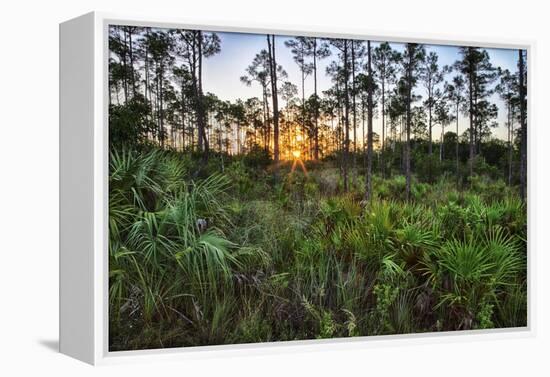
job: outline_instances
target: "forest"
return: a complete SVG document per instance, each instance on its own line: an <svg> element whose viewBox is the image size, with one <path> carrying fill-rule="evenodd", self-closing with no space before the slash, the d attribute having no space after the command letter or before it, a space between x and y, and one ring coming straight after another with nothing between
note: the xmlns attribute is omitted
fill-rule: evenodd
<svg viewBox="0 0 550 377"><path fill-rule="evenodd" d="M443 46L350 39L230 33L115 25L109 26L109 347L110 351L516 327L527 326L527 54L525 50L501 50L470 46Z"/></svg>

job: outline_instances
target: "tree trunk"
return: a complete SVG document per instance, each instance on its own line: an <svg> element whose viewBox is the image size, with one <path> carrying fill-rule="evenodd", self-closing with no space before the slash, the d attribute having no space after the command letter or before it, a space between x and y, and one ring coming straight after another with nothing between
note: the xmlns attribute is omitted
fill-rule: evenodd
<svg viewBox="0 0 550 377"><path fill-rule="evenodd" d="M442 127L440 149L440 162L442 162L444 158L444 140L445 134L444 130L445 126L442 122L441 127Z"/></svg>
<svg viewBox="0 0 550 377"><path fill-rule="evenodd" d="M513 124L514 114L513 107L510 103L508 106L509 110L508 137L508 155L509 153L508 160L508 183L510 187L512 184L512 174L513 152Z"/></svg>
<svg viewBox="0 0 550 377"><path fill-rule="evenodd" d="M274 133L274 161L277 162L279 161L279 125L278 102L277 79L277 66L275 52L275 39L274 35L267 35L267 40L268 44L271 76L272 96L273 113Z"/></svg>
<svg viewBox="0 0 550 377"><path fill-rule="evenodd" d="M164 147L165 138L164 125L163 99L163 72L164 68L162 64L162 62L159 66L159 76L158 80L159 86L159 90L158 94L159 100L159 134L161 142L161 147Z"/></svg>
<svg viewBox="0 0 550 377"><path fill-rule="evenodd" d="M350 141L349 136L349 94L348 81L349 77L348 54L348 41L344 39L344 49L343 53L344 63L344 121L345 128L344 153L344 161L343 165L344 169L344 190L347 192L349 188L348 179L348 168L349 146Z"/></svg>
<svg viewBox="0 0 550 377"><path fill-rule="evenodd" d="M130 67L131 71L132 89L132 96L135 97L136 93L136 83L134 66L133 47L132 37L133 29L132 27L129 27L128 31L129 37L129 51Z"/></svg>
<svg viewBox="0 0 550 377"><path fill-rule="evenodd" d="M145 104L147 105L151 103L150 98L150 91L149 87L150 85L149 70L148 45L146 42L145 47L144 69L145 71L145 89L144 87ZM147 28L146 35L146 40L148 40L149 34L149 28ZM147 120L149 120L150 115L152 119L152 114L147 113Z"/></svg>
<svg viewBox="0 0 550 377"><path fill-rule="evenodd" d="M456 115L456 151L455 149L456 155L456 168L457 182L458 184L459 178L459 102L457 102Z"/></svg>
<svg viewBox="0 0 550 377"><path fill-rule="evenodd" d="M382 118L382 132L381 155L381 164L380 162L382 177L385 178L385 114L386 110L385 105L385 68L381 72L382 77L381 84ZM385 64L384 62L384 68Z"/></svg>
<svg viewBox="0 0 550 377"><path fill-rule="evenodd" d="M183 81L182 79L181 90L181 120L182 146L182 150L186 149L185 148L185 110L186 112L185 106L184 85Z"/></svg>
<svg viewBox="0 0 550 377"><path fill-rule="evenodd" d="M475 143L474 148L474 152L476 156L480 154L481 150L481 142L480 144L481 136L481 126L478 117L479 116L478 111L478 103L479 99L477 90L477 86L478 85L474 86L474 141ZM476 80L477 82L477 78L476 76Z"/></svg>
<svg viewBox="0 0 550 377"><path fill-rule="evenodd" d="M237 142L237 155L240 155L241 151L241 129L240 120L238 120L236 124L236 130L237 136L236 134Z"/></svg>
<svg viewBox="0 0 550 377"><path fill-rule="evenodd" d="M314 44L313 55L313 67L314 83L315 107L315 116L314 143L315 141L314 159L317 160L319 159L319 143L318 126L319 110L319 106L317 94L317 40L315 37L313 43Z"/></svg>
<svg viewBox="0 0 550 377"><path fill-rule="evenodd" d="M524 64L523 51L518 49L519 57L519 86L520 108L521 145L520 157L520 196L524 204L527 198L527 135L526 112L526 93L524 79L525 69Z"/></svg>
<svg viewBox="0 0 550 377"><path fill-rule="evenodd" d="M432 105L431 100L432 102L432 97L431 90L428 96L428 131L429 135L428 150L429 157L431 158L433 153L432 138ZM429 173L431 174L431 170Z"/></svg>
<svg viewBox="0 0 550 377"><path fill-rule="evenodd" d="M271 142L271 126L270 111L268 99L267 85L264 89L265 93L265 101L266 119L265 132L264 134L266 151L269 153L270 152Z"/></svg>
<svg viewBox="0 0 550 377"><path fill-rule="evenodd" d="M198 30L197 34L198 38L197 44L198 48L197 54L198 62L198 79L197 77L198 85L198 118L199 138L202 139L202 143L200 143L202 147L204 161L208 159L209 146L208 139L206 135L206 127L205 114L203 93L202 84L202 45L203 41L202 32Z"/></svg>
<svg viewBox="0 0 550 377"><path fill-rule="evenodd" d="M368 202L372 199L372 166L373 144L373 95L372 91L373 91L371 79L372 77L371 54L371 42L367 40L367 53L368 61L367 66L369 81L367 91L367 118L368 116L367 123L368 130L367 135L367 161L366 184L365 200Z"/></svg>
<svg viewBox="0 0 550 377"><path fill-rule="evenodd" d="M122 29L124 37L124 46L122 50L123 76L122 74L123 79L124 101L125 105L127 103L128 99L128 88L127 67L126 51L127 47L127 35L126 28L122 26Z"/></svg>
<svg viewBox="0 0 550 377"><path fill-rule="evenodd" d="M470 124L469 131L469 163L470 177L474 176L473 175L474 151L474 126L475 128L474 119L474 112L473 89L473 77L472 66L469 72L469 126Z"/></svg>
<svg viewBox="0 0 550 377"><path fill-rule="evenodd" d="M432 183L432 158L433 154L432 135L432 108L433 92L432 88L429 88L428 99L428 131L429 135L428 150L428 156L429 154L428 163L428 182ZM431 82L427 85L430 87L432 85Z"/></svg>
<svg viewBox="0 0 550 377"><path fill-rule="evenodd" d="M305 101L305 73L303 64L300 68L301 70L301 74L302 92L302 96L301 121L302 122L301 127L301 133L303 134L306 128L306 124Z"/></svg>
<svg viewBox="0 0 550 377"><path fill-rule="evenodd" d="M197 50L196 46L197 42L196 32L194 32L192 37L191 56L192 54L191 63L191 68L193 89L195 100L195 109L197 132L197 142L198 150L202 152L203 148L202 125L204 124L201 117L200 104L200 98L198 86L197 67Z"/></svg>
<svg viewBox="0 0 550 377"><path fill-rule="evenodd" d="M367 164L367 136L365 130L366 111L367 103L366 105L364 96L361 96L361 119L362 133L361 137L362 143L363 165L363 166L366 170Z"/></svg>
<svg viewBox="0 0 550 377"><path fill-rule="evenodd" d="M263 118L263 135L264 151L269 152L269 151L267 143L267 138L266 136L268 127L267 125L268 121L267 108L266 103L267 105L267 98L266 87L262 85L262 108L263 114L262 112Z"/></svg>
<svg viewBox="0 0 550 377"><path fill-rule="evenodd" d="M337 112L337 119L338 119L336 132L337 142L337 150L339 153L339 159L340 171L343 179L346 184L347 177L345 176L344 159L344 141L343 130L341 124L343 118L342 111L341 96L340 87L337 78L336 85ZM343 187L346 189L346 186Z"/></svg>
<svg viewBox="0 0 550 377"><path fill-rule="evenodd" d="M412 70L413 58L412 56L413 52L410 46L408 46L409 52L409 63L407 69L407 90L406 113L406 132L405 155L405 161L406 183L406 201L410 200L411 186L411 164L410 141L411 119L411 112L412 90Z"/></svg>
<svg viewBox="0 0 550 377"><path fill-rule="evenodd" d="M355 41L351 41L351 52L352 74L352 98L353 128L353 132L354 144L353 153L354 151L353 158L353 172L352 176L353 184L351 185L355 185L356 178L357 174L357 136L356 103L355 82Z"/></svg>

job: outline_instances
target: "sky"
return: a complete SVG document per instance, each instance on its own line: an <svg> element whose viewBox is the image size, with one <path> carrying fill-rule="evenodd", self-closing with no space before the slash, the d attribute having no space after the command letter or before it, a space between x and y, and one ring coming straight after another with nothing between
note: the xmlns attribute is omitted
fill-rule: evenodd
<svg viewBox="0 0 550 377"><path fill-rule="evenodd" d="M232 33L224 32L218 34L221 40L221 52L205 60L203 71L203 91L216 94L220 99L234 101L239 98L244 99L252 97L261 97L261 89L257 82L248 87L239 80L245 73L245 69L252 61L255 55L263 49L267 49L267 42L265 34ZM284 45L285 41L292 38L288 36L276 36L275 41L277 63L281 65L288 74L287 80L298 86L299 93L301 93L301 75L298 65L294 62L289 48ZM517 70L517 50L488 48L487 51L494 66L514 72ZM425 45L427 52L433 51L438 54L440 66L451 65L459 58L458 46ZM505 125L506 111L503 103L496 93L489 99L498 106L498 128L492 130L494 136L506 140L506 130ZM325 74L325 69L329 63L337 58L334 50L333 55L318 62L318 92L328 89L331 85L330 78ZM306 98L313 93L313 79L311 75L306 78L305 90ZM459 119L459 134L468 128L468 119L461 115ZM381 117L377 116L373 121L373 131L381 135ZM435 140L440 138L441 128L435 125L432 131ZM425 100L426 96L424 89L420 83L415 90L415 93L421 95ZM395 50L402 51L404 45L397 43L390 43ZM378 46L379 42L372 42L372 48ZM451 80L453 72L446 78ZM455 130L454 123L450 129Z"/></svg>

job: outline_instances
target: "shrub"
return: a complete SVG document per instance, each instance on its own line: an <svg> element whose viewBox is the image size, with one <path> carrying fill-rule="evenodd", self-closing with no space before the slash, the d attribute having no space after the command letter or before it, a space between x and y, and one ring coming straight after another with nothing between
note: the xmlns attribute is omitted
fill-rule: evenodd
<svg viewBox="0 0 550 377"><path fill-rule="evenodd" d="M264 169L271 163L271 159L268 151L258 145L255 145L244 155L243 160L246 166L257 169Z"/></svg>

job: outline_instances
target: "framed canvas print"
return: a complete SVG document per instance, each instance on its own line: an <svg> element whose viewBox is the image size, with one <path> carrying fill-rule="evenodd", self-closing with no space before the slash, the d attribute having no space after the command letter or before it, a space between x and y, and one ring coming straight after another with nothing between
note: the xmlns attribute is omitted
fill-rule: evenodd
<svg viewBox="0 0 550 377"><path fill-rule="evenodd" d="M90 13L60 25L60 200L61 204L60 281L60 347L63 352L90 363L159 356L181 357L192 352L250 352L375 344L369 341L408 342L448 340L459 334L467 339L531 334L528 211L529 203L528 166L530 125L529 96L531 43L520 42L428 38L420 35L365 34L361 32L211 25Z"/></svg>

